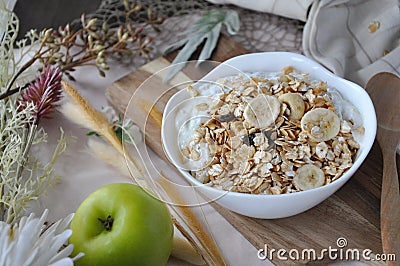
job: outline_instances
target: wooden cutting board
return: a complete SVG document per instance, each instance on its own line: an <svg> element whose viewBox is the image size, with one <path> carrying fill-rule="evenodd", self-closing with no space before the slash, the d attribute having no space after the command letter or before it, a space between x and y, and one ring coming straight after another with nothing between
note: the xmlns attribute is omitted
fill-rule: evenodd
<svg viewBox="0 0 400 266"><path fill-rule="evenodd" d="M364 163L350 181L332 196L319 205L304 213L288 218L269 220L256 219L243 216L232 212L214 203L214 205L218 212L224 217L247 239L258 249L263 248L267 245L269 250L283 248L287 250L294 249L300 250L313 248L318 252L325 248L337 248L337 238L344 238L348 241L345 248L370 249L375 254L382 253L382 248L380 234L380 219L379 214L382 165L382 156L376 143L371 152ZM162 77L168 72L162 69L169 66L176 53L172 53L163 57L158 58L117 81L107 89L106 96L109 102L119 111L123 112L142 128L147 145L161 157L166 160L161 144L160 129L163 110L168 99L178 88L177 84L187 85L193 80L199 79L213 67L205 64L197 68L191 65L183 69L170 83L162 83ZM221 62L237 55L247 53L245 49L228 37L222 36L211 59ZM273 262L279 265L286 265L290 262L278 260L275 254ZM324 261L315 263L327 264L327 254ZM258 254L248 254L248 256L255 256Z"/></svg>

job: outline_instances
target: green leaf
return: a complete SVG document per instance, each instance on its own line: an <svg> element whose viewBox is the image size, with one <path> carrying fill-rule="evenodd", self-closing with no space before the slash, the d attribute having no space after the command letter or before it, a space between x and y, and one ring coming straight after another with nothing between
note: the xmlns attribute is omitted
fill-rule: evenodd
<svg viewBox="0 0 400 266"><path fill-rule="evenodd" d="M240 22L238 14L236 11L228 11L226 15L226 19L224 21L225 27L226 25L227 30L230 35L234 35L237 34L240 28Z"/></svg>
<svg viewBox="0 0 400 266"><path fill-rule="evenodd" d="M186 39L183 39L179 41L166 47L165 51L163 52L166 54L171 52L182 46L187 42Z"/></svg>
<svg viewBox="0 0 400 266"><path fill-rule="evenodd" d="M95 131L91 131L87 133L86 132L86 136L101 136Z"/></svg>
<svg viewBox="0 0 400 266"><path fill-rule="evenodd" d="M223 25L219 24L217 26L213 28L213 30L206 36L207 40L199 56L198 60L200 60L196 63L196 67L197 66L203 61L211 57L211 55L218 41L220 33L221 27Z"/></svg>
<svg viewBox="0 0 400 266"><path fill-rule="evenodd" d="M195 51L199 45L203 42L203 38L196 38L198 39L193 39L189 40L183 48L178 54L172 63L172 67L164 78L164 82L168 81L169 80L179 72L185 65L184 63L188 61L190 57Z"/></svg>
<svg viewBox="0 0 400 266"><path fill-rule="evenodd" d="M182 35L187 35L187 37L167 47L164 53L170 52L182 46L183 46L174 60L170 69L163 81L167 82L182 69L200 44L204 42L205 43L200 53L196 66L200 64L201 62L210 58L217 44L222 26L225 25L229 34L234 35L239 31L240 25L239 17L237 12L233 10L221 11L223 10L215 10L204 13L203 15L195 24L193 27L182 33Z"/></svg>
<svg viewBox="0 0 400 266"><path fill-rule="evenodd" d="M123 139L123 129L121 127L117 127L114 132L115 132L116 135L120 142L122 143Z"/></svg>

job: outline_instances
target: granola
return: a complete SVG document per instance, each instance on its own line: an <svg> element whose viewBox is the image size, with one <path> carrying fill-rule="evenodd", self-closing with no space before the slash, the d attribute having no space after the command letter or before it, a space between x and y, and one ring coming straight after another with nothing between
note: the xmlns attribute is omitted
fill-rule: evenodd
<svg viewBox="0 0 400 266"><path fill-rule="evenodd" d="M336 90L329 88L325 82L313 79L291 67L287 67L279 73L253 73L228 77L217 81L212 85L203 85L196 89L190 85L188 89L194 98L208 96L208 100L195 105L195 111L208 116L194 125L194 134L186 127L186 141L182 142L180 148L185 158L194 161L207 157L207 160L201 160L200 166L190 171L191 175L201 182L216 188L231 191L256 194L285 194L315 188L335 181L352 166L360 146L356 136L362 134L364 129L354 113L355 109L344 100ZM351 117L347 113L350 105Z"/></svg>

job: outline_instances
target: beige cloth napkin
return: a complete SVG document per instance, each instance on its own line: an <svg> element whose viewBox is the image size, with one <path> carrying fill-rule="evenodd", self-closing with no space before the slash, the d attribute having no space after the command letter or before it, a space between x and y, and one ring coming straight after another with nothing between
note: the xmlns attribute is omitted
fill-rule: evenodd
<svg viewBox="0 0 400 266"><path fill-rule="evenodd" d="M400 19L399 0L266 0L262 1L254 0L208 0L211 2L221 4L232 4L250 9L274 14L305 21L302 44L305 55L317 61L338 75L344 77L364 86L370 77L377 72L387 71L400 75Z"/></svg>
<svg viewBox="0 0 400 266"><path fill-rule="evenodd" d="M245 8L257 11L265 12L303 21L306 21L307 17L307 13L310 6L314 0L252 0L207 0L210 2L216 4L233 4Z"/></svg>
<svg viewBox="0 0 400 266"><path fill-rule="evenodd" d="M306 55L313 58L338 75L353 81L362 86L376 73L386 71L400 75L400 2L396 0L320 0L313 3L304 29L303 40L303 48Z"/></svg>

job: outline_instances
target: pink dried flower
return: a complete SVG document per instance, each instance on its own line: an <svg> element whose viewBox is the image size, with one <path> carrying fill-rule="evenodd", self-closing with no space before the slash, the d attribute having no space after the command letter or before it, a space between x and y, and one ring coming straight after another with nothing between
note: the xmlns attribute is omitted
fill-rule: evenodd
<svg viewBox="0 0 400 266"><path fill-rule="evenodd" d="M54 68L51 68L48 66L41 75L34 80L22 94L18 101L20 105L20 109L26 107L29 102L33 102L35 106L35 112L33 115L35 124L38 124L41 118L51 118L50 114L54 111L54 109L58 106L57 103L61 98L62 89L61 84L62 73L58 67Z"/></svg>

